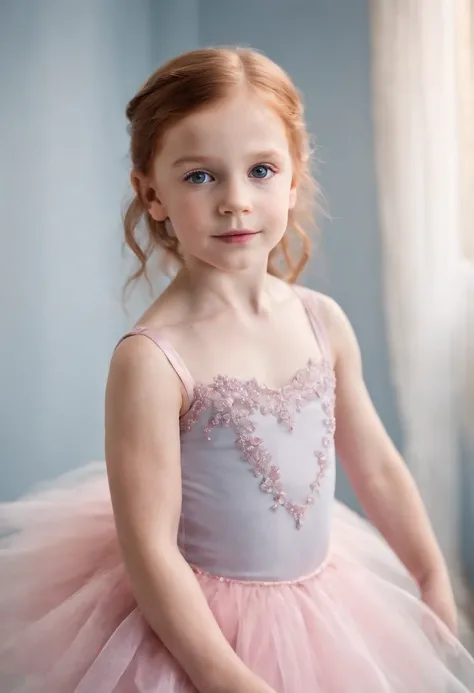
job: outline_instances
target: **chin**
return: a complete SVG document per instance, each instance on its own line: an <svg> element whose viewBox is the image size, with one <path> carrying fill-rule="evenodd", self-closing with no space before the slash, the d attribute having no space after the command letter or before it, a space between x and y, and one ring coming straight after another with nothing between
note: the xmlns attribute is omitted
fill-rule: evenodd
<svg viewBox="0 0 474 693"><path fill-rule="evenodd" d="M219 256L210 257L205 260L206 264L210 265L221 271L234 272L247 270L264 265L266 267L268 260L268 253L236 253L231 255L228 253L219 254Z"/></svg>

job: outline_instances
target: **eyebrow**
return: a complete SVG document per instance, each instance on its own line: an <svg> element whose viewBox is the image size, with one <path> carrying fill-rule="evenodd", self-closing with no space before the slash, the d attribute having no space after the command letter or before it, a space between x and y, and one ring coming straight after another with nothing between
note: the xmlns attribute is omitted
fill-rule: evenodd
<svg viewBox="0 0 474 693"><path fill-rule="evenodd" d="M199 162L208 163L215 161L215 157L207 156L205 155L193 154L191 155L187 155L179 158L173 162L172 167L177 167L185 163L187 164L191 164ZM247 155L249 159L256 160L266 160L275 158L279 159L283 158L284 154L281 150L271 149L269 150L251 152Z"/></svg>

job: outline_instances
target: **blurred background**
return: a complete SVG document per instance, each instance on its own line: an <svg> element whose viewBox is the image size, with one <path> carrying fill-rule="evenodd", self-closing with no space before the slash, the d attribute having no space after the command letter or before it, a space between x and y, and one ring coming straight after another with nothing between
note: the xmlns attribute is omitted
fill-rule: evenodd
<svg viewBox="0 0 474 693"><path fill-rule="evenodd" d="M213 44L238 44L259 48L287 70L305 97L307 123L317 142L317 176L327 199L327 215L321 220L322 240L303 282L333 296L347 312L361 343L367 384L383 422L415 475L454 577L467 632L474 579L474 0L269 0L229 2L214 0L0 0L0 235L0 309L2 336L0 343L0 501L14 499L36 483L93 459L103 459L103 398L109 360L116 341L152 299L146 285L137 289L123 311L121 289L133 265L122 254L121 211L130 194L128 144L124 111L127 102L158 64L182 51ZM355 509L359 507L341 470L336 494ZM156 278L155 294L166 280Z"/></svg>

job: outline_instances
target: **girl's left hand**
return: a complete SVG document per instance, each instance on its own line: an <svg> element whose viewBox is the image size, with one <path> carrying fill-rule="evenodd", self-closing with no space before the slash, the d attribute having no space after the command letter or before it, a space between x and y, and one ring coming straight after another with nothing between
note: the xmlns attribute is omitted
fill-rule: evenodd
<svg viewBox="0 0 474 693"><path fill-rule="evenodd" d="M424 603L444 622L452 633L456 636L458 627L457 618L457 610L450 581L448 576L437 573L428 575L420 584L421 598Z"/></svg>

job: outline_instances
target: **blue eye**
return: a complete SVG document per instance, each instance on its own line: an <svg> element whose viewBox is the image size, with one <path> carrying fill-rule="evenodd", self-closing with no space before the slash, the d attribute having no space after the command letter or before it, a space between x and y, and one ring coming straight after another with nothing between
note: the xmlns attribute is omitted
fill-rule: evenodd
<svg viewBox="0 0 474 693"><path fill-rule="evenodd" d="M268 172L269 172L273 173L272 169L268 166L260 164L256 166L250 171L255 172L255 173L254 177L258 179L265 179L267 176Z"/></svg>
<svg viewBox="0 0 474 693"><path fill-rule="evenodd" d="M184 180L191 183L195 185L200 185L206 182L205 177L210 175L202 170L198 170L190 173L185 176Z"/></svg>

